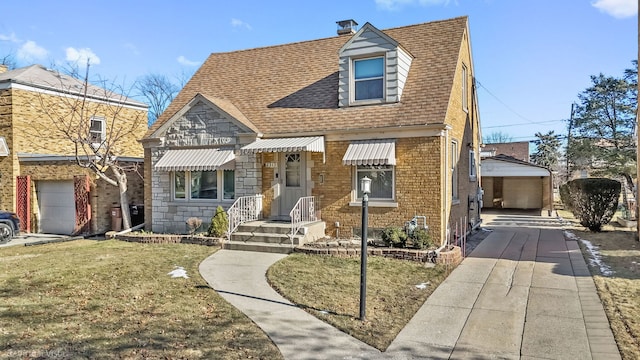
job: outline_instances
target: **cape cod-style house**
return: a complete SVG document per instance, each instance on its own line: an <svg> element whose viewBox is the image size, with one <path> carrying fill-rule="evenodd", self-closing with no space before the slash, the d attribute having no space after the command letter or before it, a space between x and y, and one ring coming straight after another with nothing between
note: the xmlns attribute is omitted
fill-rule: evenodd
<svg viewBox="0 0 640 360"><path fill-rule="evenodd" d="M230 213L232 233L244 233L229 243L256 241L258 232L269 233L268 223L262 228L236 228L236 223L258 219L286 221L288 233L351 239L361 234L361 178L373 179L369 203L369 229L403 225L416 216L425 217L432 237L443 244L455 223L465 222L469 228L479 223L479 146L481 137L468 20L466 16L452 19L381 30L368 22L357 30L354 20L338 22L338 36L321 39L210 55L142 140L145 151L145 221L147 230L155 232L185 233L185 220L196 216L208 223L219 204Z"/></svg>

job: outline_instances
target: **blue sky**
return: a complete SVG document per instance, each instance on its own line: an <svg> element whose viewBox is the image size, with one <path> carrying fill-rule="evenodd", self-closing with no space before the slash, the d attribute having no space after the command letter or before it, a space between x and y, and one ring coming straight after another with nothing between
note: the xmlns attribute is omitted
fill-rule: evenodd
<svg viewBox="0 0 640 360"><path fill-rule="evenodd" d="M402 26L467 15L469 20L483 135L498 131L508 134L515 141L533 140L535 132L566 133L566 120L570 114L571 103L577 100L577 95L590 85L590 75L601 73L620 77L638 55L638 20L636 0L428 0L289 1L239 0L230 2L214 1L124 0L66 1L23 0L3 3L0 21L0 57L12 53L20 66L38 63L49 66L91 57L91 72L116 84L128 86L141 75L159 73L174 77L193 73L210 53L231 51L335 36L337 20L354 19L361 25L368 22L380 29Z"/></svg>

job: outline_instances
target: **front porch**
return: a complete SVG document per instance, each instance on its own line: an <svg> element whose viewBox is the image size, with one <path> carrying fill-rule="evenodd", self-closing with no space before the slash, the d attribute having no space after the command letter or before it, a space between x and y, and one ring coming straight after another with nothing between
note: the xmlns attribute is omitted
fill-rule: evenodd
<svg viewBox="0 0 640 360"><path fill-rule="evenodd" d="M258 194L253 196L245 196L238 198L227 211L229 226L227 234L227 241L222 245L225 249L280 253L291 253L294 247L325 237L325 223L321 221L315 208L317 203L316 198L312 196L300 197L289 213L287 220L283 220L280 216L263 219L263 195Z"/></svg>
<svg viewBox="0 0 640 360"><path fill-rule="evenodd" d="M294 247L302 245L324 237L325 227L325 223L319 220L303 222L295 235L291 235L291 223L277 220L255 220L239 225L235 231L229 234L228 239L221 245L224 249L286 254L293 252Z"/></svg>

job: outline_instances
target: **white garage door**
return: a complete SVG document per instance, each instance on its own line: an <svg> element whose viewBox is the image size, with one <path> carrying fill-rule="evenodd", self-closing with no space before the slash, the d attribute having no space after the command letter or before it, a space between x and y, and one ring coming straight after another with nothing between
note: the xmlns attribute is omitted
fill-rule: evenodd
<svg viewBox="0 0 640 360"><path fill-rule="evenodd" d="M505 177L503 184L503 208L526 209L538 209L542 208L542 180L538 177Z"/></svg>
<svg viewBox="0 0 640 360"><path fill-rule="evenodd" d="M59 234L72 234L75 226L75 201L73 181L37 181L37 192L40 216L40 232L44 233Z"/></svg>

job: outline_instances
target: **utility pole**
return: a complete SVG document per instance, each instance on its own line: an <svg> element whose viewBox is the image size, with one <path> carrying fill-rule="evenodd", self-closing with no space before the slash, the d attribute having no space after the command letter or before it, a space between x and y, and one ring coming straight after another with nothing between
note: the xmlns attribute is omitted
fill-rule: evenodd
<svg viewBox="0 0 640 360"><path fill-rule="evenodd" d="M566 173L566 181L567 183L570 179L570 164L568 155L569 151L569 146L571 142L572 131L574 114L575 110L575 103L571 103L571 110L568 129L567 142L567 151L565 151Z"/></svg>

